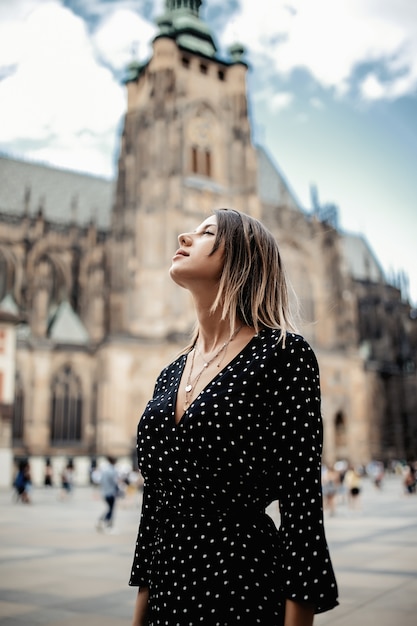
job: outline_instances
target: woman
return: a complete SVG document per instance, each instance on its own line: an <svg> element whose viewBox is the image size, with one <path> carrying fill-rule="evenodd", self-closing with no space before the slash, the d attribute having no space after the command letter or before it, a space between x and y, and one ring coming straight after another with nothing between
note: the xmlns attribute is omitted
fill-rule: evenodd
<svg viewBox="0 0 417 626"><path fill-rule="evenodd" d="M337 588L324 534L321 486L321 460L322 430L318 368L314 353L302 337L291 332L287 286L277 245L271 234L255 219L233 210L219 209L193 232L179 235L180 247L173 259L170 276L178 285L190 291L194 301L198 323L194 338L183 354L162 371L138 427L138 463L145 480L141 520L130 582L139 587L132 626L216 625L311 626L314 614L337 606ZM279 500L281 519L279 531L264 510L273 500Z"/></svg>

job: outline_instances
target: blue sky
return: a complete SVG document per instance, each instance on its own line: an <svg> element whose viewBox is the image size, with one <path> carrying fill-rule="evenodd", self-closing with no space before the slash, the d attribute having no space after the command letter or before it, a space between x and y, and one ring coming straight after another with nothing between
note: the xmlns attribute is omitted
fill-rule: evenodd
<svg viewBox="0 0 417 626"><path fill-rule="evenodd" d="M417 3L410 0L204 0L200 15L210 25L222 55L230 44L238 40L245 44L250 68L248 82L254 141L266 147L306 210L311 209L310 186L315 184L322 203L335 203L339 208L339 223L343 229L364 234L387 274L403 270L409 275L411 299L417 304L417 33ZM125 66L132 58L132 49L140 60L150 57L150 43L155 33L155 17L163 12L164 0L0 0L0 151L20 157L107 176L114 175L121 120L127 104L121 80Z"/></svg>

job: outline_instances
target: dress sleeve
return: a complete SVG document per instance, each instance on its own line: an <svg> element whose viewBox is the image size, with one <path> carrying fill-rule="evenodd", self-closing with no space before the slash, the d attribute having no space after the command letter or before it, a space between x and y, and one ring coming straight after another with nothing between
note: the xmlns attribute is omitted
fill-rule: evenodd
<svg viewBox="0 0 417 626"><path fill-rule="evenodd" d="M145 587L149 586L150 571L154 552L158 536L157 530L159 513L161 506L161 492L158 479L151 473L144 474L143 495L141 513L129 585L134 586ZM138 460L139 467L141 467L139 451L143 448L143 441L140 434L141 430L139 421L137 438ZM163 379L163 371L159 376L155 384L153 396L157 393Z"/></svg>
<svg viewBox="0 0 417 626"><path fill-rule="evenodd" d="M307 342L300 338L288 342L285 348L278 347L276 355L279 362L274 374L276 394L275 409L277 418L280 422L280 438L277 459L278 482L281 486L279 496L281 523L279 531L282 549L282 583L285 597L296 602L314 604L316 614L332 609L337 605L337 585L329 553L324 529L321 479L322 426L319 372L316 357Z"/></svg>
<svg viewBox="0 0 417 626"><path fill-rule="evenodd" d="M157 537L157 524L159 505L159 490L153 481L145 481L143 488L143 496L141 514L133 561L129 585L143 587L149 586L149 573Z"/></svg>

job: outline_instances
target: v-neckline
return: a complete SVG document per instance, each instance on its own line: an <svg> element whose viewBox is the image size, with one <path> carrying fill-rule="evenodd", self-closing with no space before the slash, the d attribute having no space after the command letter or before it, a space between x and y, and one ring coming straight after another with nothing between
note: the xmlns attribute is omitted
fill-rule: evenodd
<svg viewBox="0 0 417 626"><path fill-rule="evenodd" d="M259 335L260 333L253 335L246 345L218 372L215 375L201 390L198 394L191 402L187 408L182 413L177 423L176 418L176 409L179 389L182 379L188 356L192 350L182 356L183 361L175 392L173 404L173 411L171 417L175 427L178 427L183 421L185 417L190 410L200 397L215 380L224 374L235 361L244 354L244 353Z"/></svg>

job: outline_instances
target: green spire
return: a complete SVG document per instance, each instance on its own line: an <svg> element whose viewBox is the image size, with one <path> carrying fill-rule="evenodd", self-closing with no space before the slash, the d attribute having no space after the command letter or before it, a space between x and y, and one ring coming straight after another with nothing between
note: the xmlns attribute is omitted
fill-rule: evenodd
<svg viewBox="0 0 417 626"><path fill-rule="evenodd" d="M179 9L184 9L189 11L198 18L199 16L199 9L202 3L202 0L166 0L165 4L167 12L173 12Z"/></svg>
<svg viewBox="0 0 417 626"><path fill-rule="evenodd" d="M156 20L159 27L159 34L156 36L168 36L173 38L180 47L209 57L214 57L216 53L217 49L209 28L199 17L199 11L203 0L166 0L165 7L165 13Z"/></svg>

